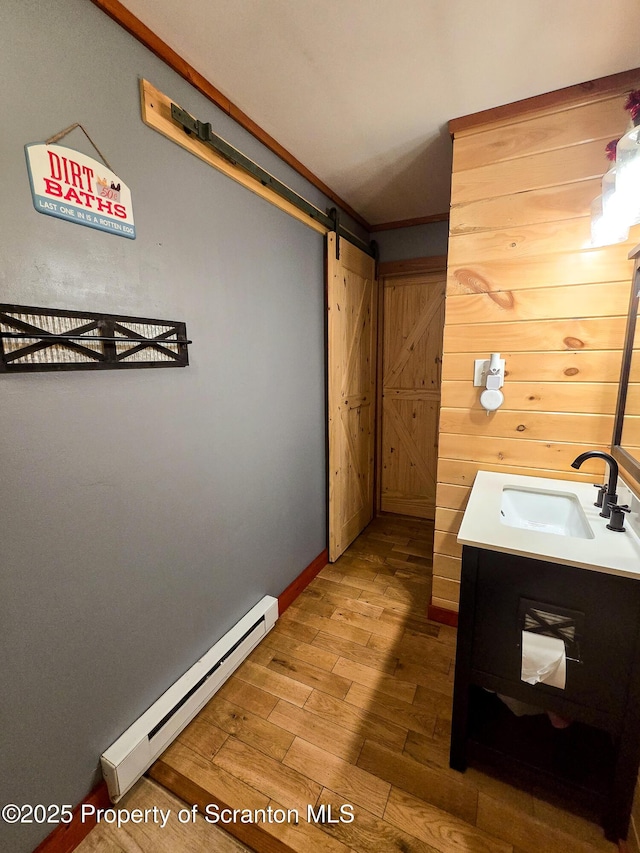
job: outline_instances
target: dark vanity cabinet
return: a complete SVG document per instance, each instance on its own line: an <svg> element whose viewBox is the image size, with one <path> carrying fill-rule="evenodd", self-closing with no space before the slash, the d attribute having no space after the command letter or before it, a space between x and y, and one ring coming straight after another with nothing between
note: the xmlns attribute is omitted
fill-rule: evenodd
<svg viewBox="0 0 640 853"><path fill-rule="evenodd" d="M606 837L613 841L626 837L640 758L640 580L464 545L463 550L457 657L456 662L450 764L455 770L464 771L469 760L490 766L538 793L545 790L557 802L575 806L592 815L600 815ZM559 624L566 654L566 681L564 690L542 683L531 685L521 680L522 630L531 623L531 615L549 615L549 636L556 636ZM555 729L546 714L517 717L498 696L503 695L574 721L565 729ZM537 623L537 631L548 632Z"/></svg>

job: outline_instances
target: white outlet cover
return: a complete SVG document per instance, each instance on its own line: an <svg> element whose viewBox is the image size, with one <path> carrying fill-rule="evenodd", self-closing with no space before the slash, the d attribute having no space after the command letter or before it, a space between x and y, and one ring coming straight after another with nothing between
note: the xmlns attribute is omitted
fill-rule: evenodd
<svg viewBox="0 0 640 853"><path fill-rule="evenodd" d="M476 359L474 361L474 387L484 387L486 383L486 374L489 370L490 360ZM501 380L500 387L502 387L504 383L505 359L500 359L499 362L501 373Z"/></svg>

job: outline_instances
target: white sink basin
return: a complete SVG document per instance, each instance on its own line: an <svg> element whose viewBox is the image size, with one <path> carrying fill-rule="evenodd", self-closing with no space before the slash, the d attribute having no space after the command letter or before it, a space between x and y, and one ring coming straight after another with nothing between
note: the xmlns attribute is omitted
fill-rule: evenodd
<svg viewBox="0 0 640 853"><path fill-rule="evenodd" d="M553 563L640 579L640 503L621 479L618 483L618 500L632 506L632 512L625 516L625 533L614 533L606 528L607 520L599 516L599 509L594 505L595 491L590 482L564 480L479 470L476 475L457 537L459 545L538 559Z"/></svg>
<svg viewBox="0 0 640 853"><path fill-rule="evenodd" d="M501 523L508 526L573 538L593 539L594 535L576 495L566 492L530 489L525 487L505 486L502 491L500 514Z"/></svg>

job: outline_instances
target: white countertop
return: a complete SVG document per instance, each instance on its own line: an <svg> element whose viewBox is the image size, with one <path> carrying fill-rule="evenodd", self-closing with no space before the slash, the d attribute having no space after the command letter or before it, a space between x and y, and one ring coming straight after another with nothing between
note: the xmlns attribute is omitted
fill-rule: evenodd
<svg viewBox="0 0 640 853"><path fill-rule="evenodd" d="M598 493L590 483L481 471L476 476L458 535L458 543L619 575L640 578L640 539L634 529L638 530L638 500L630 504L634 510L632 519L625 513L625 533L609 531L605 528L609 520L599 516L600 509L593 505ZM573 494L578 499L594 536L588 539L508 526L501 521L502 492L505 487L554 491ZM619 504L630 503L631 494L623 482L619 480Z"/></svg>

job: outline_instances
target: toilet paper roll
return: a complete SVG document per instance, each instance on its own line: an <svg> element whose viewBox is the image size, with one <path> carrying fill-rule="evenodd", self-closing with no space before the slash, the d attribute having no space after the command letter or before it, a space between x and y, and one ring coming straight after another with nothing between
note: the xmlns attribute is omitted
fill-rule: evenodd
<svg viewBox="0 0 640 853"><path fill-rule="evenodd" d="M562 689L566 687L566 654L564 642L560 639L526 631L522 631L522 655L521 680L533 685L540 682Z"/></svg>

